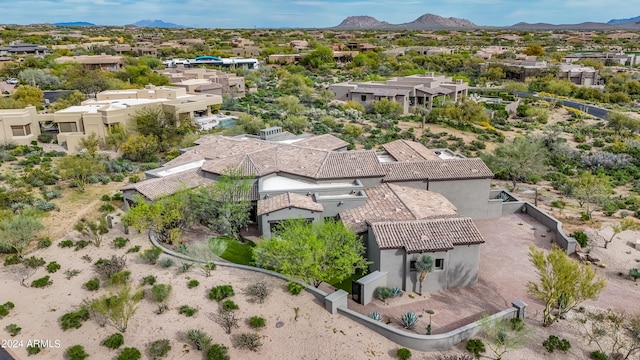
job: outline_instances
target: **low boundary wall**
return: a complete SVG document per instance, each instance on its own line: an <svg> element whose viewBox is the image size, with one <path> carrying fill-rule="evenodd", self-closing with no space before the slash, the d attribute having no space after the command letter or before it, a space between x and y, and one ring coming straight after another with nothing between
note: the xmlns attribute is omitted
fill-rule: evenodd
<svg viewBox="0 0 640 360"><path fill-rule="evenodd" d="M429 335L423 335L405 331L375 320L348 308L348 304L335 307L337 312L391 340L402 346L416 350L425 351L441 351L446 350L459 343L471 338L480 332L480 322L474 322L443 334ZM517 317L524 318L525 304L517 300L512 307L489 316L488 319L500 319L505 320ZM288 281L292 280L282 274L261 268L221 261L213 261L216 265L258 272ZM165 254L185 260L204 264L208 262L167 249L158 242L155 231L149 229L149 238L153 245L159 247ZM328 306L334 302L332 295L307 284L301 283L309 292Z"/></svg>

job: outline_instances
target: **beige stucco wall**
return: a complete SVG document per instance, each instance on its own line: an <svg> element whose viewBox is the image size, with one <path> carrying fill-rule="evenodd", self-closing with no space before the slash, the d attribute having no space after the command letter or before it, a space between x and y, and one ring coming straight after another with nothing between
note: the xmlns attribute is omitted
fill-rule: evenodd
<svg viewBox="0 0 640 360"><path fill-rule="evenodd" d="M13 144L16 145L28 145L33 141L37 140L37 136L40 135L40 131L37 112L35 106L30 106L23 109L6 109L0 110L0 144L5 145ZM31 133L29 135L21 136L14 136L12 131L11 126L25 126L28 125Z"/></svg>

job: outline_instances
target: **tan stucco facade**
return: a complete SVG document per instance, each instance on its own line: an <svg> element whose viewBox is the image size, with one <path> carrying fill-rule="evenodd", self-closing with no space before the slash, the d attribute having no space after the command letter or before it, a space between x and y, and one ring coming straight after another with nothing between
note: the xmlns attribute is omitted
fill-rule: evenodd
<svg viewBox="0 0 640 360"><path fill-rule="evenodd" d="M30 106L23 109L4 109L0 110L0 144L5 145L28 145L33 141L37 140L38 135L40 135L39 116L34 106Z"/></svg>

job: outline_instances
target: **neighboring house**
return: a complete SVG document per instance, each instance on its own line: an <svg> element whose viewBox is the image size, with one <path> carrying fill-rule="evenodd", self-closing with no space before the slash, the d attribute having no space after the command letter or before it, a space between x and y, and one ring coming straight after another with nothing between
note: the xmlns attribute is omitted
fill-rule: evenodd
<svg viewBox="0 0 640 360"><path fill-rule="evenodd" d="M33 44L16 42L12 42L7 46L0 46L0 56L5 55L25 55L42 56L50 54L50 49L44 46Z"/></svg>
<svg viewBox="0 0 640 360"><path fill-rule="evenodd" d="M245 80L243 76L238 76L232 73L205 68L193 68L175 67L158 71L159 73L169 77L174 86L186 88L188 94L213 94L221 96L226 94L236 98L244 97L246 93Z"/></svg>
<svg viewBox="0 0 640 360"><path fill-rule="evenodd" d="M592 86L597 85L604 85L598 71L592 67L588 66L584 66L576 64L559 64L559 69L558 78L568 80L576 85Z"/></svg>
<svg viewBox="0 0 640 360"><path fill-rule="evenodd" d="M439 54L452 54L455 49L443 47L421 46L410 46L408 47L402 47L391 49L384 51L384 54L390 56L394 57L403 56L409 52L415 52L421 55L427 55L427 56Z"/></svg>
<svg viewBox="0 0 640 360"><path fill-rule="evenodd" d="M39 122L40 118L34 106L29 106L23 109L0 109L0 144L4 146L9 145L30 145L31 141L36 141L40 131Z"/></svg>
<svg viewBox="0 0 640 360"><path fill-rule="evenodd" d="M138 194L149 200L185 189L214 183L229 168L240 169L244 175L252 176L249 198L253 206L252 214L262 236L270 237L274 227L285 219L302 218L313 222L328 218L341 218L346 225L362 237L367 247L367 256L372 263L369 270L386 271L389 286L397 286L407 290L416 288L416 273L411 269L412 261L420 254L429 254L436 260L437 268L424 285L431 291L476 284L480 244L484 242L470 218L500 217L502 202L490 199L490 180L494 175L480 159L470 159L437 153L416 142L405 140L398 140L384 145L384 151L364 150L346 151L347 143L331 135L304 137L283 133L279 127L262 130L261 135L230 137L207 135L196 141L197 145L158 169L147 172L147 180L122 187L127 208L134 203Z"/></svg>
<svg viewBox="0 0 640 360"><path fill-rule="evenodd" d="M639 57L634 54L629 54L621 52L619 53L591 52L586 53L575 53L567 54L562 60L567 63L571 63L582 60L587 59L592 59L602 61L606 65L611 65L632 66L636 65L640 63Z"/></svg>
<svg viewBox="0 0 640 360"><path fill-rule="evenodd" d="M107 71L116 71L122 69L125 64L123 56L115 56L102 54L100 55L92 55L70 56L64 56L56 58L55 62L59 64L69 63L73 62L81 64L86 69L99 69Z"/></svg>
<svg viewBox="0 0 640 360"><path fill-rule="evenodd" d="M401 103L403 114L409 114L416 106L421 107L431 108L436 97L447 97L453 101L457 101L468 95L469 84L460 80L453 80L449 77L432 73L392 78L383 82L372 81L368 82L348 82L333 84L328 87L334 92L335 99L343 101L354 101L367 107L371 106L372 102L384 99Z"/></svg>
<svg viewBox="0 0 640 360"><path fill-rule="evenodd" d="M174 115L179 123L186 121L196 121L197 117L212 115L211 106L221 104L222 100L220 96L212 95L189 95L184 88L164 86L160 87L149 85L143 89L121 90L111 90L98 93L95 99L86 100L80 105L67 108L51 114L45 114L46 120L52 121L58 124L59 131L58 140L60 144L65 144L70 152L80 151L80 141L93 132L102 140L106 139L109 127L119 125L129 129L132 115L145 107L158 107Z"/></svg>

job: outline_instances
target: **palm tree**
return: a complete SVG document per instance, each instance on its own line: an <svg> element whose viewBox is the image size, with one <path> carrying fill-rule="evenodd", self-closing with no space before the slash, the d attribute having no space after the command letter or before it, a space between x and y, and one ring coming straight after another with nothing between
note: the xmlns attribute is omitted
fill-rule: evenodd
<svg viewBox="0 0 640 360"><path fill-rule="evenodd" d="M416 269L419 273L419 277L418 279L420 283L419 294L422 295L422 287L423 283L427 276L433 269L433 258L428 255L423 255L416 261L415 266Z"/></svg>

